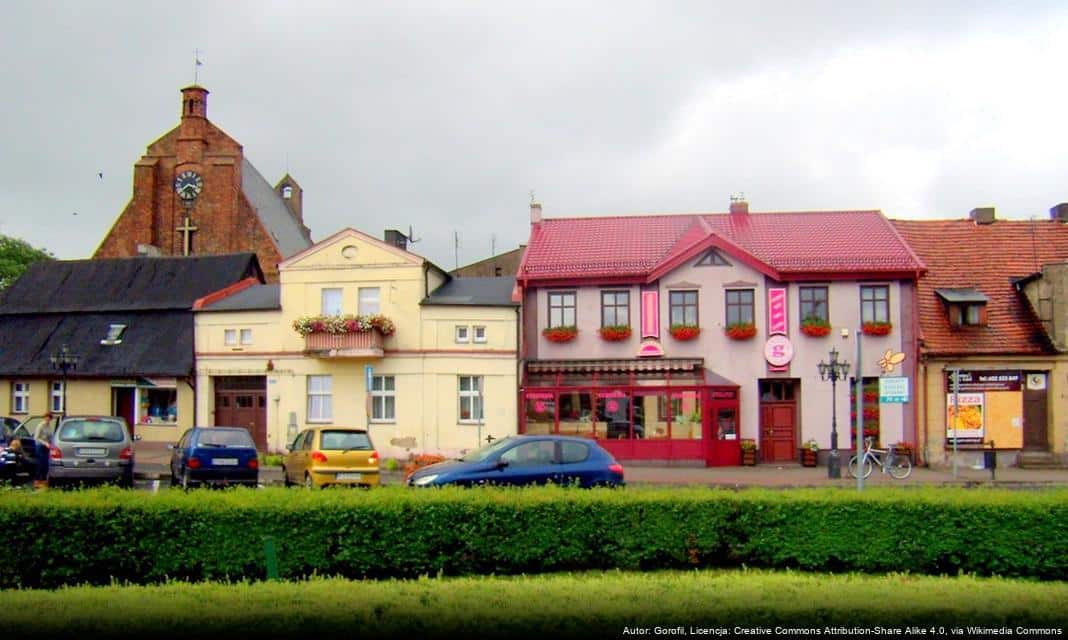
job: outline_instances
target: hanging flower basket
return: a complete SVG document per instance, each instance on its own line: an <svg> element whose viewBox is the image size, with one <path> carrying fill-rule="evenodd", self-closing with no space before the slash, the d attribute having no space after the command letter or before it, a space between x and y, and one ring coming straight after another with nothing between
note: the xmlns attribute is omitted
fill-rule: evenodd
<svg viewBox="0 0 1068 640"><path fill-rule="evenodd" d="M678 324L674 324L670 326L669 331L675 340L685 341L692 340L698 337L700 333L700 327L696 325Z"/></svg>
<svg viewBox="0 0 1068 640"><path fill-rule="evenodd" d="M601 338L606 341L623 341L630 337L632 332L631 327L624 325L611 325L600 328L599 331Z"/></svg>
<svg viewBox="0 0 1068 640"><path fill-rule="evenodd" d="M755 324L751 323L736 323L727 326L724 331L728 337L735 340L747 340L752 338L758 333Z"/></svg>
<svg viewBox="0 0 1068 640"><path fill-rule="evenodd" d="M542 335L551 342L560 343L564 343L569 342L575 338L578 332L577 327L573 326L563 326L547 328L542 331Z"/></svg>
<svg viewBox="0 0 1068 640"><path fill-rule="evenodd" d="M865 322L862 326L862 330L865 335L878 336L884 336L889 334L892 329L892 324L888 322Z"/></svg>
<svg viewBox="0 0 1068 640"><path fill-rule="evenodd" d="M831 332L831 326L829 322L820 318L814 318L810 317L802 320L800 327L801 332L812 337L823 337L827 335Z"/></svg>

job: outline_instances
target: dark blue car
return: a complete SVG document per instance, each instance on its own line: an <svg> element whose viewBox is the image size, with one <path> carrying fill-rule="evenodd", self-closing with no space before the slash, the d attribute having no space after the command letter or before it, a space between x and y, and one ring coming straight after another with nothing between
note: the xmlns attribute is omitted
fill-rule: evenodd
<svg viewBox="0 0 1068 640"><path fill-rule="evenodd" d="M475 485L538 485L550 483L573 484L583 487L624 485L624 468L593 440L576 437L541 435L507 437L470 453L460 459L438 463L417 470L407 480L408 486Z"/></svg>
<svg viewBox="0 0 1068 640"><path fill-rule="evenodd" d="M228 486L239 485L254 487L258 485L259 464L257 450L248 429L236 427L195 427L185 432L178 443L170 446L172 453L170 464L171 476L171 485L189 488L200 485Z"/></svg>

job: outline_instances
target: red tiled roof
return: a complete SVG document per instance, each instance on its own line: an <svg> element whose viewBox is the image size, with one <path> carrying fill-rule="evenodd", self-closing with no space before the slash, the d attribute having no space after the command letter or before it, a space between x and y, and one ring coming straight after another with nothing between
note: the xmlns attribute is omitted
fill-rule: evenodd
<svg viewBox="0 0 1068 640"><path fill-rule="evenodd" d="M644 216L546 219L533 226L527 252L519 271L520 280L592 279L613 277L647 279L710 246L726 247L728 254L748 253L757 269L770 270L769 275L785 279L803 274L866 274L915 273L924 267L879 211L846 211L836 212L751 213L742 215L716 214L648 215Z"/></svg>
<svg viewBox="0 0 1068 640"><path fill-rule="evenodd" d="M1038 272L1043 264L1068 260L1068 226L1049 220L1032 221L998 220L990 224L977 224L969 219L951 220L893 220L893 224L927 266L927 271L918 284L918 306L921 338L926 352L941 355L986 354L1037 354L1049 352L1048 339L1025 297L1014 289L1013 280ZM975 288L988 297L986 326L951 328L944 304L934 290L946 288Z"/></svg>

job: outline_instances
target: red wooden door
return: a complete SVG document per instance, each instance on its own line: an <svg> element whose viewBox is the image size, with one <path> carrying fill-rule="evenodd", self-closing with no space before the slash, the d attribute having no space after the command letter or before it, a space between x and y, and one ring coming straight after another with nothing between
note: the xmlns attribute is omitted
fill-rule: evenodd
<svg viewBox="0 0 1068 640"><path fill-rule="evenodd" d="M761 404L761 440L759 444L761 459L765 462L785 462L796 461L797 456L796 429L796 403L785 403Z"/></svg>

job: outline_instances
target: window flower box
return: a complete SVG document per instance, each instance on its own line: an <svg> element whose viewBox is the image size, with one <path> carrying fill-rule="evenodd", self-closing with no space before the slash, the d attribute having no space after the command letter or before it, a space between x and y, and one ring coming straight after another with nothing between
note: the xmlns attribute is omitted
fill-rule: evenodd
<svg viewBox="0 0 1068 640"><path fill-rule="evenodd" d="M828 335L831 331L831 326L829 322L821 318L810 317L802 320L800 327L801 332L812 337L823 337Z"/></svg>
<svg viewBox="0 0 1068 640"><path fill-rule="evenodd" d="M889 334L892 329L892 324L888 322L865 322L862 326L862 330L865 335L876 336L884 336Z"/></svg>
<svg viewBox="0 0 1068 640"><path fill-rule="evenodd" d="M678 324L672 324L669 329L670 334L677 340L684 341L692 340L698 337L700 333L700 327L696 325Z"/></svg>
<svg viewBox="0 0 1068 640"><path fill-rule="evenodd" d="M735 340L747 340L753 338L757 333L757 329L754 323L737 323L726 326L725 333L729 338Z"/></svg>
<svg viewBox="0 0 1068 640"><path fill-rule="evenodd" d="M599 329L599 332L602 339L606 341L623 341L630 337L632 332L631 327L624 325L609 325Z"/></svg>
<svg viewBox="0 0 1068 640"><path fill-rule="evenodd" d="M395 331L395 325L390 319L380 314L368 315L348 315L306 316L300 317L292 322L293 329L302 336L306 337L311 334L321 333L334 334L367 333L375 330L384 337L392 335Z"/></svg>
<svg viewBox="0 0 1068 640"><path fill-rule="evenodd" d="M560 326L543 329L542 334L547 340L557 343L564 343L569 342L577 336L578 332L577 327L573 326Z"/></svg>

